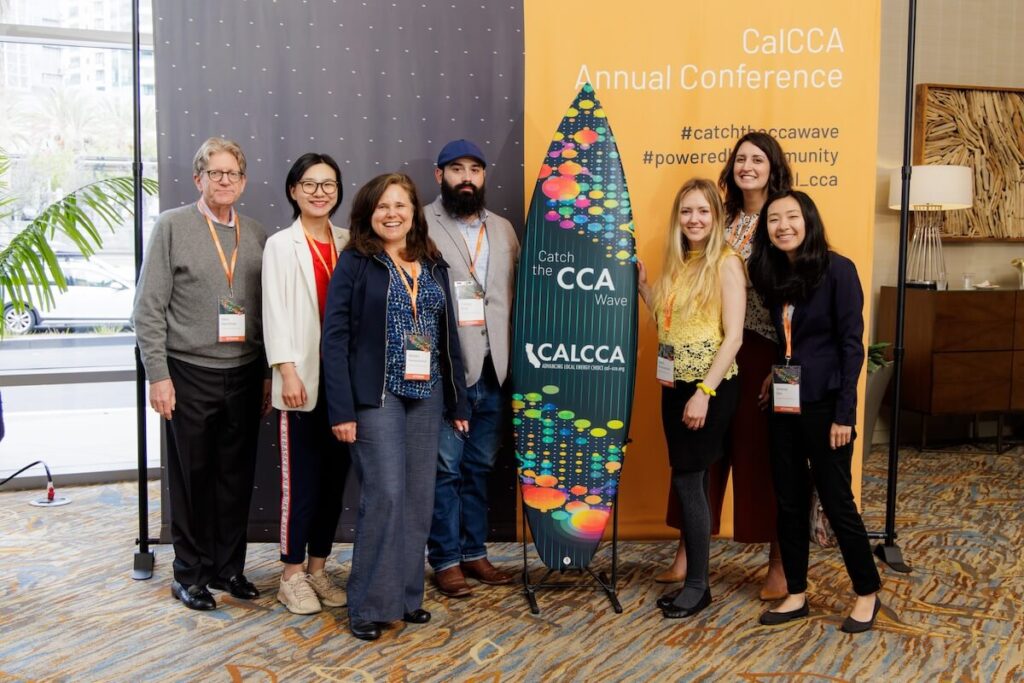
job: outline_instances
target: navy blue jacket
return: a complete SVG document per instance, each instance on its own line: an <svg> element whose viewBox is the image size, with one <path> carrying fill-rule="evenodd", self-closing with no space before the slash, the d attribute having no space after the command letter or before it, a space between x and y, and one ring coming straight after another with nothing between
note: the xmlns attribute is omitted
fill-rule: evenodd
<svg viewBox="0 0 1024 683"><path fill-rule="evenodd" d="M387 298L390 276L383 254L367 257L353 250L344 250L340 256L329 285L322 336L322 353L329 421L333 425L356 420L356 408L382 406L385 389L386 328ZM430 273L444 293L446 314L439 322L439 353L446 412L448 419L469 419L469 409L455 316L449 288L446 262L438 261L429 265Z"/></svg>
<svg viewBox="0 0 1024 683"><path fill-rule="evenodd" d="M851 260L834 252L829 252L829 263L825 275L806 303L795 306L792 328L792 364L801 366L800 403L835 397L836 403L834 423L853 427L856 419L857 383L865 359L863 310L864 298L856 268ZM775 305L770 310L779 338L780 363L785 361L785 337L782 322L782 307Z"/></svg>

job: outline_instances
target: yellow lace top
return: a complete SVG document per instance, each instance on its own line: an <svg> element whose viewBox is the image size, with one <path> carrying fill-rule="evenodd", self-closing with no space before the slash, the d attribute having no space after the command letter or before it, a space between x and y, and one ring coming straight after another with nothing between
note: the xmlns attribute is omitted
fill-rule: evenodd
<svg viewBox="0 0 1024 683"><path fill-rule="evenodd" d="M675 381L692 382L703 380L710 369L724 337L720 306L717 311L698 310L688 318L684 317L684 309L692 288L693 268L687 268L680 273L673 285L674 296L671 300L670 328L666 330L664 308L655 313L659 332L659 344L672 345L674 352L674 377ZM737 364L733 361L723 379L728 379L738 374Z"/></svg>

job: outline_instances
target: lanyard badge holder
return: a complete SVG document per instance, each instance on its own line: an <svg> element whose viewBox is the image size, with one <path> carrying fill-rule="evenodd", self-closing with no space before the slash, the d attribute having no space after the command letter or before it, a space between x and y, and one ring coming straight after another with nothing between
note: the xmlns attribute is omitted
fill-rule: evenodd
<svg viewBox="0 0 1024 683"><path fill-rule="evenodd" d="M230 263L227 260L211 219L207 215L206 220L223 269L228 282L229 296L221 296L218 300L218 343L244 342L246 338L245 310L243 306L235 300L233 292L233 282L238 255L240 248L240 221L236 215L235 224L235 246Z"/></svg>
<svg viewBox="0 0 1024 683"><path fill-rule="evenodd" d="M486 234L486 224L482 223L478 233L475 251L469 262L469 269L472 280L455 281L455 291L457 303L457 318L459 327L476 326L485 326L484 299L484 291L477 278L475 266L480 254Z"/></svg>
<svg viewBox="0 0 1024 683"><path fill-rule="evenodd" d="M656 370L656 380L664 386L672 389L675 385L675 353L673 344L659 343ZM667 338L671 328L672 316L672 308L674 304L675 296L674 292L666 303L662 318L664 322L665 336Z"/></svg>
<svg viewBox="0 0 1024 683"><path fill-rule="evenodd" d="M412 308L413 318L413 331L406 334L405 339L405 362L404 379L408 381L430 381L430 366L432 346L428 336L415 331L419 329L417 304L419 287L418 279L421 270L418 263L413 265L411 269L412 286L408 281L404 270L396 262L395 264L400 278L409 296Z"/></svg>
<svg viewBox="0 0 1024 683"><path fill-rule="evenodd" d="M772 384L773 412L784 414L800 414L800 384L801 370L800 366L789 364L792 356L792 322L794 306L786 303L783 308L783 323L786 346L786 365L772 365Z"/></svg>

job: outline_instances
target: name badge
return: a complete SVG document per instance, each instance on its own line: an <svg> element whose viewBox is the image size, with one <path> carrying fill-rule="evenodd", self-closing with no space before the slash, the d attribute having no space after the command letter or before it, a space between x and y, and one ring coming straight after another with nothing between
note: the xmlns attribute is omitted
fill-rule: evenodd
<svg viewBox="0 0 1024 683"><path fill-rule="evenodd" d="M773 409L774 413L800 414L800 378L801 370L800 366L790 365L786 366L774 365L772 369L772 385Z"/></svg>
<svg viewBox="0 0 1024 683"><path fill-rule="evenodd" d="M475 280L456 281L455 286L458 309L458 326L481 326L485 325L484 304L484 292Z"/></svg>
<svg viewBox="0 0 1024 683"><path fill-rule="evenodd" d="M245 314L244 307L228 297L221 297L219 301L218 328L218 342L245 342Z"/></svg>
<svg viewBox="0 0 1024 683"><path fill-rule="evenodd" d="M667 387L674 387L674 346L666 344L659 344L657 361L656 376L658 382Z"/></svg>
<svg viewBox="0 0 1024 683"><path fill-rule="evenodd" d="M410 333L406 337L405 360L405 368L404 379L412 381L426 381L430 379L431 352L431 344L429 339L426 335Z"/></svg>

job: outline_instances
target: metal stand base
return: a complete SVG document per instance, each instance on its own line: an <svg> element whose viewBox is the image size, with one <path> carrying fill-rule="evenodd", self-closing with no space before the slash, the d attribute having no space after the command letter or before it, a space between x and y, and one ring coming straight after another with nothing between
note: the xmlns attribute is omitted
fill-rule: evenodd
<svg viewBox="0 0 1024 683"><path fill-rule="evenodd" d="M875 548L874 554L894 571L901 573L912 573L911 567L905 563L900 548L894 544L888 545L884 543L880 543Z"/></svg>
<svg viewBox="0 0 1024 683"><path fill-rule="evenodd" d="M51 499L45 497L29 501L29 505L37 507L56 507L65 505L71 502L69 498L62 496L58 496Z"/></svg>
<svg viewBox="0 0 1024 683"><path fill-rule="evenodd" d="M152 578L155 561L155 555L150 551L139 551L134 554L134 559L132 575L133 580L146 580Z"/></svg>
<svg viewBox="0 0 1024 683"><path fill-rule="evenodd" d="M536 595L537 589L549 589L562 590L567 589L600 590L604 592L616 614L620 614L624 611L617 597L617 547L618 513L617 496L612 500L613 524L611 545L611 579L604 572L596 573L589 567L570 570L578 573L582 577L586 572L593 581L568 582L564 581L548 583L548 579L556 570L548 568L538 583L530 583L529 566L527 551L527 526L525 502L521 505L521 529L523 562L522 577L524 594L529 604L531 613L535 615L541 614ZM557 570L563 574L564 570Z"/></svg>
<svg viewBox="0 0 1024 683"><path fill-rule="evenodd" d="M600 590L604 591L615 613L620 614L624 611L617 597L617 589L604 572L596 573L588 567L582 570L572 570L579 572L580 577L585 573L594 580L590 581L570 582L557 582L547 583L547 579L557 570L547 569L539 583L530 583L528 568L524 567L523 576L524 594L529 604L531 613L536 615L540 614L536 593L537 589L571 589Z"/></svg>

